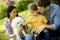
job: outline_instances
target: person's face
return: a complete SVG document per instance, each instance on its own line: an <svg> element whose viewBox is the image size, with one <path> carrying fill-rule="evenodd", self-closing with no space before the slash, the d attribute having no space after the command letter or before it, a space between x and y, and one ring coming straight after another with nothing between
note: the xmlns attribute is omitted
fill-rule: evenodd
<svg viewBox="0 0 60 40"><path fill-rule="evenodd" d="M38 7L38 8L42 15L44 13L46 9L43 7Z"/></svg>
<svg viewBox="0 0 60 40"><path fill-rule="evenodd" d="M46 13L50 11L50 6L45 7L47 8L43 7L38 7L39 10L42 14L46 12Z"/></svg>
<svg viewBox="0 0 60 40"><path fill-rule="evenodd" d="M11 18L15 18L17 14L16 8L12 10L9 14Z"/></svg>
<svg viewBox="0 0 60 40"><path fill-rule="evenodd" d="M37 15L38 11L37 9L36 11L30 10L30 13L33 15Z"/></svg>

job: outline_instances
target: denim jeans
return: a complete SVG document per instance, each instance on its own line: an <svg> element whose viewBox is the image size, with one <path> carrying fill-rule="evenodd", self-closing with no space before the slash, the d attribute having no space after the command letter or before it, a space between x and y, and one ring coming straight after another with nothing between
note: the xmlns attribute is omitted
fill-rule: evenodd
<svg viewBox="0 0 60 40"><path fill-rule="evenodd" d="M48 29L44 29L39 35L37 38L37 40L49 40L49 30Z"/></svg>
<svg viewBox="0 0 60 40"><path fill-rule="evenodd" d="M44 31L44 36L45 40L49 40L50 34L49 35L49 30L48 29L44 29L43 33Z"/></svg>
<svg viewBox="0 0 60 40"><path fill-rule="evenodd" d="M29 34L26 34L25 39L26 40L33 40L33 36Z"/></svg>

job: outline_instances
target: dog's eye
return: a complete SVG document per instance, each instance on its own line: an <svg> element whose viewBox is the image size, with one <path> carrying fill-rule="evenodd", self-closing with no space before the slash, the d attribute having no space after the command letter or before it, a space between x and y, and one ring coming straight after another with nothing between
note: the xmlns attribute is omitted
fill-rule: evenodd
<svg viewBox="0 0 60 40"><path fill-rule="evenodd" d="M19 24L19 22L16 23Z"/></svg>

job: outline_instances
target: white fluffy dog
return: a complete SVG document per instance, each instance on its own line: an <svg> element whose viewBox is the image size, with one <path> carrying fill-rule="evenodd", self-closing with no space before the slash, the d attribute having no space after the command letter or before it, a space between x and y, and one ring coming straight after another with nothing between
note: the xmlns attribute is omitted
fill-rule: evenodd
<svg viewBox="0 0 60 40"><path fill-rule="evenodd" d="M24 19L21 17L15 17L12 21L12 25L10 26L12 26L14 31L13 31L15 35L16 33L16 36L17 40L21 40L19 33L22 26L23 24L24 26ZM25 34L24 29L23 32L22 30L23 34Z"/></svg>

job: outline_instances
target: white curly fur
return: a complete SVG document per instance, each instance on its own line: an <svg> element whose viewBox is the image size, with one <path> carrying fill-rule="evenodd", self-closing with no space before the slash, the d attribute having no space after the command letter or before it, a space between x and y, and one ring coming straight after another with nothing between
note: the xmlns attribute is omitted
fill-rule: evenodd
<svg viewBox="0 0 60 40"><path fill-rule="evenodd" d="M12 21L12 26L11 24L12 28L13 26L14 34L16 34L16 36L17 40L20 40L21 39L19 34L19 30L22 26L20 25L24 25L24 19L21 17L15 17Z"/></svg>

